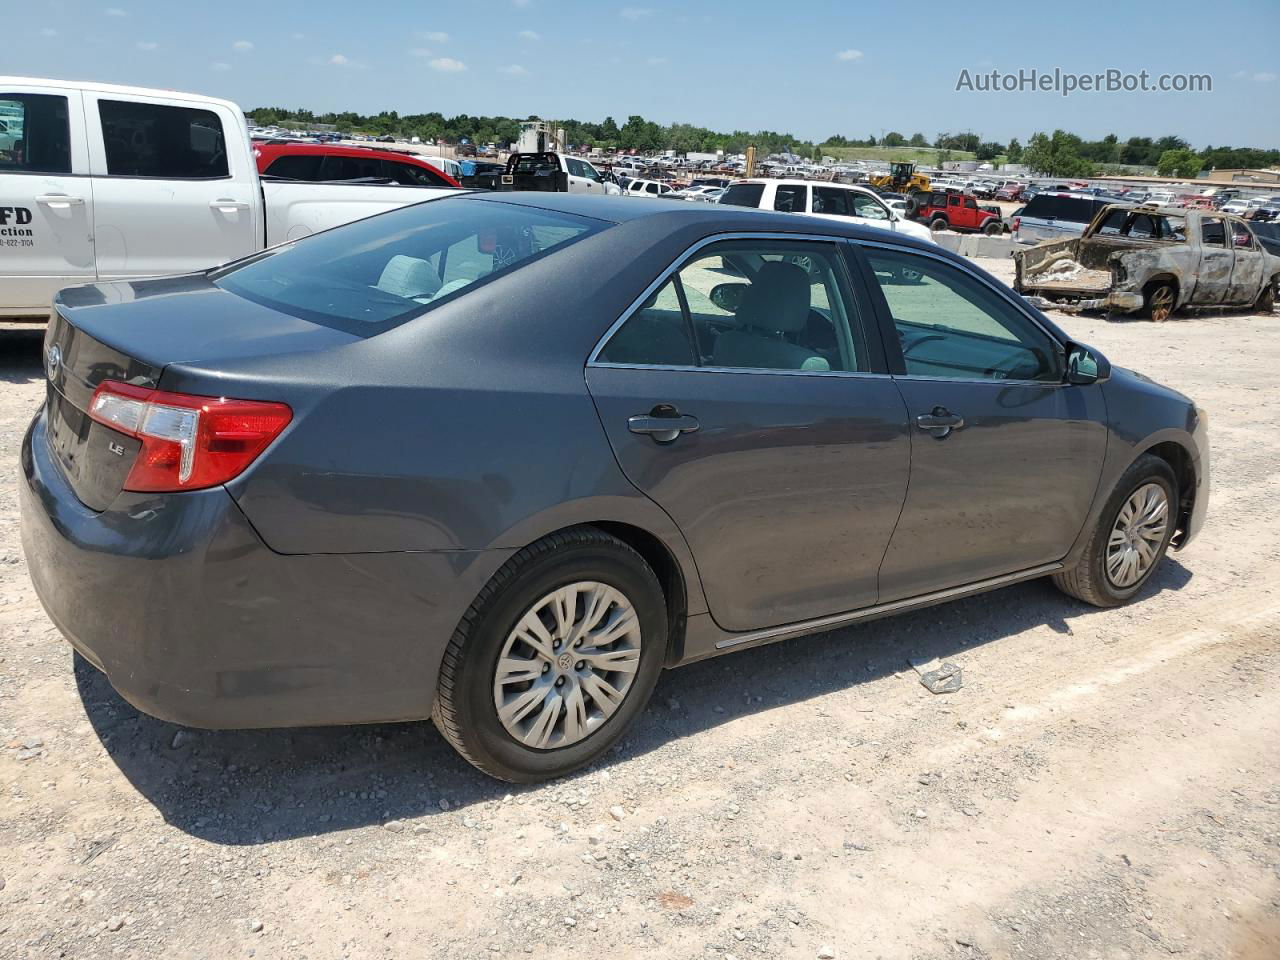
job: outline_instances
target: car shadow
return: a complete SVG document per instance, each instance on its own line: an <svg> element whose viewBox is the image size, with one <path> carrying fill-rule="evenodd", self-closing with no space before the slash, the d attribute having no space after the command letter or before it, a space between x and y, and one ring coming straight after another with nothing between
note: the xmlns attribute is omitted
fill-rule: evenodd
<svg viewBox="0 0 1280 960"><path fill-rule="evenodd" d="M44 378L43 363L41 353L45 329L33 329L0 330L0 382L20 384L39 380Z"/></svg>
<svg viewBox="0 0 1280 960"><path fill-rule="evenodd" d="M123 700L96 669L76 654L74 675L89 721L113 761L138 792L178 829L207 841L229 845L249 845L352 829L398 819L415 820L536 789L501 783L478 773L459 757L428 722L339 727L233 731L193 731L146 716ZM667 672L632 732L585 772L595 771L747 715L809 700L908 670L907 659L955 658L972 649L1041 625L1070 636L1073 623L1101 611L1058 593L1046 579L867 624L749 650ZM1143 603L1163 591L1180 589L1192 578L1188 569L1169 557L1136 602ZM906 698L920 695L914 683Z"/></svg>

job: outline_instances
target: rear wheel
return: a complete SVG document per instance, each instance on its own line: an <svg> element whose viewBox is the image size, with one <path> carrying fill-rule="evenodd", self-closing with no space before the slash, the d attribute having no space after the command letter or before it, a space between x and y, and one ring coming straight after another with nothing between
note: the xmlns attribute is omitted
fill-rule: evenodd
<svg viewBox="0 0 1280 960"><path fill-rule="evenodd" d="M1158 280L1148 285L1144 292L1144 313L1146 317L1155 322L1163 322L1169 319L1172 314L1176 299L1176 289L1170 280Z"/></svg>
<svg viewBox="0 0 1280 960"><path fill-rule="evenodd" d="M653 571L631 547L594 527L578 527L555 534L521 550L502 567L467 611L450 641L442 663L433 714L435 725L464 758L492 777L515 782L534 782L560 776L596 760L618 740L649 699L666 655L667 618L663 594Z"/></svg>
<svg viewBox="0 0 1280 960"><path fill-rule="evenodd" d="M1178 495L1176 479L1168 463L1153 455L1143 455L1132 464L1117 484L1103 511L1080 560L1075 567L1054 576L1054 583L1066 593L1098 607L1115 607L1127 602L1142 588L1164 557L1174 532Z"/></svg>

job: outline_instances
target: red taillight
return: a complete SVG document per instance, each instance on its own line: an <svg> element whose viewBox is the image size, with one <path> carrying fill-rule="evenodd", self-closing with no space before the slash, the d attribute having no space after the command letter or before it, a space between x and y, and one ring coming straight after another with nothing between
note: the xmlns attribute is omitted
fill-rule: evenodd
<svg viewBox="0 0 1280 960"><path fill-rule="evenodd" d="M1012 223L1012 231L1016 233L1020 228L1020 217L1014 217Z"/></svg>
<svg viewBox="0 0 1280 960"><path fill-rule="evenodd" d="M119 432L140 440L142 444L123 489L141 492L183 491L205 488L226 483L245 470L291 421L292 411L286 404L186 395L138 387L114 381L103 381L93 395L88 412L91 418Z"/></svg>

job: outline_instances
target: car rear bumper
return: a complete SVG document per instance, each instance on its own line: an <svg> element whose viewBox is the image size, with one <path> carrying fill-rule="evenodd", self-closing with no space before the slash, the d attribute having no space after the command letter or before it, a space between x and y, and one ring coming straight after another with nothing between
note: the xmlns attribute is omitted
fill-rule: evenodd
<svg viewBox="0 0 1280 960"><path fill-rule="evenodd" d="M123 493L101 514L89 510L76 497L48 450L42 411L28 429L21 452L20 500L23 544L32 581L48 615L76 649L103 671L122 696L142 711L165 720L197 727L232 728L375 722L426 718L431 710L439 662L452 631L481 585L510 554L506 551L285 556L267 548L224 488L170 495Z"/></svg>

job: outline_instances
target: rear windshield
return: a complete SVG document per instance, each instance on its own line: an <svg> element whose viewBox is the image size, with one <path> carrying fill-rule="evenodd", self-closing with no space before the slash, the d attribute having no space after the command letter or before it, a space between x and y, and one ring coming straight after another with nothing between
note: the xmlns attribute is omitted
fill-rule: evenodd
<svg viewBox="0 0 1280 960"><path fill-rule="evenodd" d="M1111 201L1101 199L1061 196L1041 193L1033 197L1028 203L1022 214L1023 218L1063 220L1080 223L1089 223L1097 211Z"/></svg>
<svg viewBox="0 0 1280 960"><path fill-rule="evenodd" d="M754 208L758 208L764 191L764 184L756 183L737 183L729 186L719 200L720 204L726 204Z"/></svg>
<svg viewBox="0 0 1280 960"><path fill-rule="evenodd" d="M502 202L447 198L409 206L330 230L212 274L213 281L223 289L284 313L365 336L384 331L459 296L469 289L611 225L606 222Z"/></svg>

